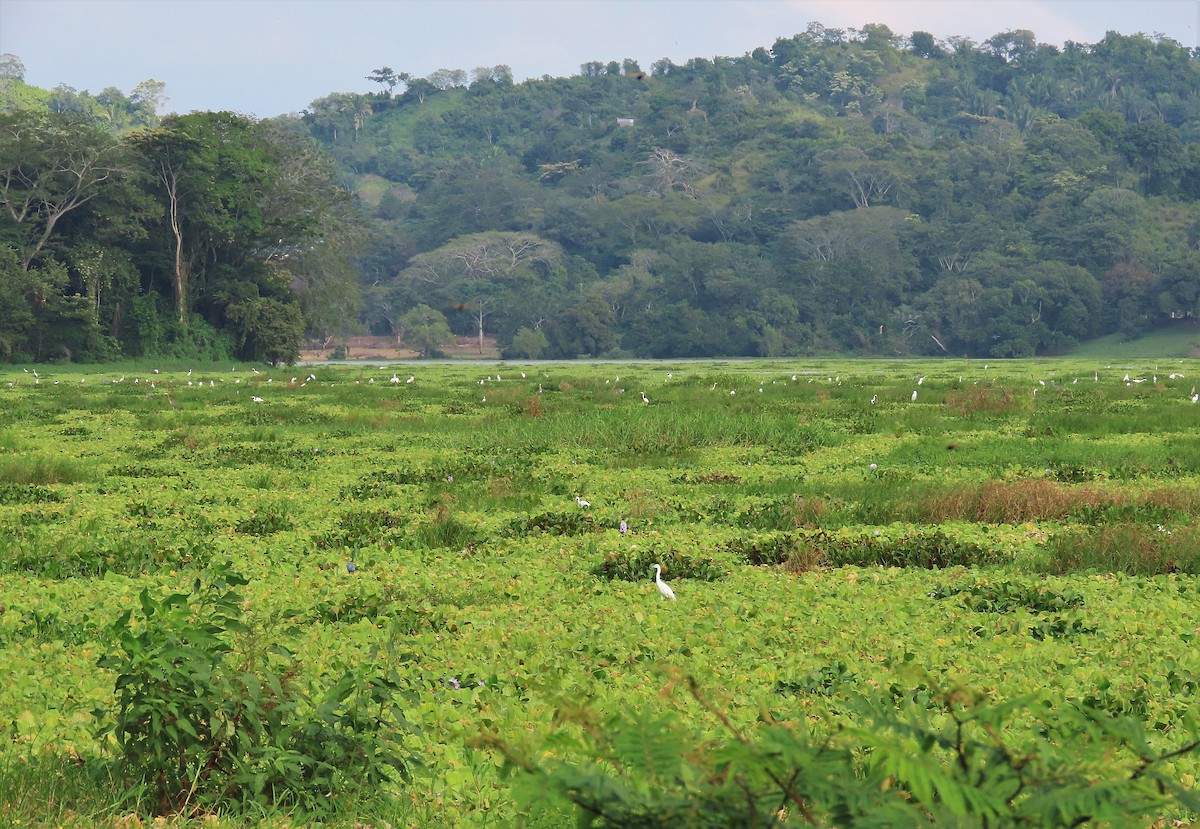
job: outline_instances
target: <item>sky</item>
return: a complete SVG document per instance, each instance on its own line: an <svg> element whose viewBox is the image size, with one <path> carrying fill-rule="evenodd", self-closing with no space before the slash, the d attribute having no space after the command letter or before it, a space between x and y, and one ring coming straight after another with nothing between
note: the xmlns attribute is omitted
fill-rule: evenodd
<svg viewBox="0 0 1200 829"><path fill-rule="evenodd" d="M24 63L27 83L48 89L63 84L93 94L112 86L127 94L141 81L151 79L166 83L163 113L228 110L259 118L302 112L312 101L334 92L381 91L365 77L381 66L423 77L441 68L470 70L482 66L509 65L515 80L578 74L583 62L636 59L644 69L663 57L681 64L693 57L739 56L804 31L812 21L829 28L860 29L867 24L884 24L899 36L925 30L940 40L962 36L980 44L999 32L1030 29L1041 44L1097 43L1109 32L1166 36L1189 48L1200 48L1200 0L0 0L0 53L14 53Z"/></svg>

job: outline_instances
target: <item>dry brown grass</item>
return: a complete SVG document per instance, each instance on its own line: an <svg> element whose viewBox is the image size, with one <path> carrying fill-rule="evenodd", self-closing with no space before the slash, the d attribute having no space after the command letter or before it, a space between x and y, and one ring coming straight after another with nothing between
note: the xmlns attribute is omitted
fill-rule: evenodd
<svg viewBox="0 0 1200 829"><path fill-rule="evenodd" d="M718 471L699 475L693 479L695 483L710 484L739 484L741 480L739 476L728 473Z"/></svg>
<svg viewBox="0 0 1200 829"><path fill-rule="evenodd" d="M1182 514L1200 514L1200 491L1178 488L1163 487L1146 492L1137 499L1138 503L1147 505L1164 507L1172 512Z"/></svg>
<svg viewBox="0 0 1200 829"><path fill-rule="evenodd" d="M1079 486L1039 479L1016 481L994 481L972 486L966 485L929 493L918 499L913 508L917 519L932 522L955 520L1012 524L1043 520L1061 520L1087 511L1124 506L1158 508L1180 515L1200 514L1200 491L1179 487L1164 487L1138 494L1110 490L1093 485Z"/></svg>
<svg viewBox="0 0 1200 829"><path fill-rule="evenodd" d="M792 513L792 522L794 527L801 527L812 528L820 525L822 516L827 513L827 505L823 499L816 497L795 497Z"/></svg>
<svg viewBox="0 0 1200 829"><path fill-rule="evenodd" d="M1083 507L1097 507L1125 503L1127 498L1092 487L1075 488L1053 481L1033 479L1013 482L992 481L975 486L963 486L928 495L921 501L920 510L929 521L967 520L988 523L1005 523L1010 524L1041 520L1059 520L1076 513Z"/></svg>
<svg viewBox="0 0 1200 829"><path fill-rule="evenodd" d="M818 569L825 563L825 556L818 546L805 539L799 539L781 566L785 572L798 575Z"/></svg>

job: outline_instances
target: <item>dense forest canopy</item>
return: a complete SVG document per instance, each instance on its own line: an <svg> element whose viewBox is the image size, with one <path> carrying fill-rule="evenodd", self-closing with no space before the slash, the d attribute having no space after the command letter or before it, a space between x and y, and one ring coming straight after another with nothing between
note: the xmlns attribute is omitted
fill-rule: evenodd
<svg viewBox="0 0 1200 829"><path fill-rule="evenodd" d="M8 359L60 359L189 352L293 360L304 337L330 342L359 330L396 335L424 354L436 354L451 333L496 341L510 357L779 355L823 353L1019 356L1059 352L1082 340L1118 330L1128 336L1195 319L1200 305L1200 54L1166 38L1112 33L1096 44L1046 45L1026 30L1003 32L981 43L917 32L901 37L880 24L846 31L815 25L745 55L640 66L633 59L583 62L578 76L514 82L508 66L439 71L423 79L386 66L366 71L378 92L332 94L313 102L303 116L258 121L226 112L156 117L162 86L148 80L128 95L28 88L15 56L0 58L0 353Z"/></svg>

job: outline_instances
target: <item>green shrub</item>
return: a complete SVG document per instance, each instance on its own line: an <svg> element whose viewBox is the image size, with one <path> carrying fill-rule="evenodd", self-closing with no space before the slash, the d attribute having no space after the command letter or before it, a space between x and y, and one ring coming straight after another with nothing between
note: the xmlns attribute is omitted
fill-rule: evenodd
<svg viewBox="0 0 1200 829"><path fill-rule="evenodd" d="M141 810L165 815L191 806L234 811L276 805L317 813L329 811L339 798L356 795L369 798L385 780L406 775L414 759L397 740L410 725L397 710L403 692L396 678L368 667L347 672L326 687L299 685L299 666L281 643L245 648L248 632L241 618L242 598L236 589L247 582L226 567L214 568L195 580L190 593L174 593L158 598L143 590L138 611L128 610L107 628L116 648L99 659L98 666L115 672L116 712L96 711L104 744L112 746L118 771Z"/></svg>
<svg viewBox="0 0 1200 829"><path fill-rule="evenodd" d="M384 509L354 510L344 513L338 517L336 529L317 536L313 541L318 548L360 548L385 541L398 539L408 523L408 518L400 513Z"/></svg>
<svg viewBox="0 0 1200 829"><path fill-rule="evenodd" d="M854 565L862 566L911 567L927 569L938 569L956 566L979 566L1007 562L1007 556L999 551L938 529L928 531L909 531L898 537L883 535L857 535L835 536L821 533L811 536L809 540L821 549L824 562L830 566Z"/></svg>
<svg viewBox="0 0 1200 829"><path fill-rule="evenodd" d="M506 530L509 535L520 537L545 534L565 536L578 536L592 531L595 525L591 514L580 510L565 512L545 512L530 516L523 516L510 522Z"/></svg>
<svg viewBox="0 0 1200 829"><path fill-rule="evenodd" d="M0 483L0 504L16 504L55 503L63 501L62 497L55 491L45 486L34 484Z"/></svg>
<svg viewBox="0 0 1200 829"><path fill-rule="evenodd" d="M592 573L602 579L638 582L653 578L655 564L661 564L663 578L688 578L704 581L714 581L727 575L727 569L712 557L701 552L681 549L675 539L643 537L644 541L609 552L600 563L593 568Z"/></svg>
<svg viewBox="0 0 1200 829"><path fill-rule="evenodd" d="M1041 583L1031 584L1011 579L981 580L973 577L953 584L942 585L929 594L936 599L958 596L964 608L983 613L1007 613L1019 607L1036 612L1060 612L1069 608L1077 608L1083 606L1083 597L1076 591L1069 588L1060 591Z"/></svg>
<svg viewBox="0 0 1200 829"><path fill-rule="evenodd" d="M262 504L253 510L251 514L237 523L236 528L238 532L250 535L261 536L271 535L283 531L294 529L294 525L289 505L283 502Z"/></svg>

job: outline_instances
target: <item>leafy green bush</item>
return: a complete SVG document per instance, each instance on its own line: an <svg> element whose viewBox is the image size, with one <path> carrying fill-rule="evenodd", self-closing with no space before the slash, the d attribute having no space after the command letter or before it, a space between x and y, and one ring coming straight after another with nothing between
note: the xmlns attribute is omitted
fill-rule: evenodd
<svg viewBox="0 0 1200 829"><path fill-rule="evenodd" d="M137 614L127 610L107 628L116 648L100 658L98 666L115 672L116 713L98 709L101 735L116 753L116 766L140 808L162 815L189 807L236 810L272 805L294 806L312 814L327 811L340 796L372 794L384 780L407 775L414 758L398 743L397 733L412 727L397 710L403 691L395 677L367 667L347 672L327 687L299 685L299 668L290 652L279 643L256 650L237 638L249 634L241 618L242 598L236 589L248 582L224 566L214 568L193 583L191 591L157 598L143 589Z"/></svg>
<svg viewBox="0 0 1200 829"><path fill-rule="evenodd" d="M723 543L721 549L737 556L750 564L775 566L785 563L803 542L802 537L794 533L780 532L766 532L743 535Z"/></svg>
<svg viewBox="0 0 1200 829"><path fill-rule="evenodd" d="M62 497L55 491L45 486L34 484L0 483L0 504L25 504L62 502Z"/></svg>
<svg viewBox="0 0 1200 829"><path fill-rule="evenodd" d="M261 536L271 535L275 533L293 529L294 525L289 506L285 503L280 502L260 505L254 509L250 515L244 518L235 525L238 532L250 535Z"/></svg>
<svg viewBox="0 0 1200 829"><path fill-rule="evenodd" d="M507 528L507 533L512 536L523 537L533 535L548 534L566 536L575 536L584 534L593 530L594 524L592 515L581 510L566 512L544 512L536 515L519 517L510 522Z"/></svg>
<svg viewBox="0 0 1200 829"><path fill-rule="evenodd" d="M839 660L834 663L811 671L795 679L775 681L774 692L783 695L816 695L829 697L841 691L845 685L854 681L856 676L843 661Z"/></svg>
<svg viewBox="0 0 1200 829"><path fill-rule="evenodd" d="M1083 596L1070 588L1056 590L1043 583L1030 583L1004 578L985 580L972 577L957 583L942 585L929 594L935 598L959 597L962 604L968 609L985 613L1007 613L1020 606L1036 612L1060 612L1066 609L1083 606Z"/></svg>
<svg viewBox="0 0 1200 829"><path fill-rule="evenodd" d="M939 528L927 531L909 531L898 537L886 535L832 535L820 532L811 536L809 540L821 549L825 563L831 566L853 565L864 566L911 567L927 569L938 569L956 566L979 566L1007 562L1007 556L1000 551L954 535Z"/></svg>
<svg viewBox="0 0 1200 829"><path fill-rule="evenodd" d="M1043 584L1031 584L1018 580L1003 578L994 581L978 578L970 578L956 584L943 585L928 593L934 599L957 597L965 609L987 614L1008 614L1022 608L1036 615L1030 624L1020 629L1036 640L1058 639L1093 633L1096 627L1087 623L1072 611L1083 605L1083 597L1077 592L1068 588L1059 592ZM1011 627L980 625L970 627L978 636L989 636L1000 630L1013 633Z"/></svg>
<svg viewBox="0 0 1200 829"><path fill-rule="evenodd" d="M314 538L314 542L318 548L359 548L384 541L397 539L402 533L404 526L408 524L408 517L398 512L384 509L373 509L369 510L354 510L344 513L338 517L336 529L323 533Z"/></svg>
<svg viewBox="0 0 1200 829"><path fill-rule="evenodd" d="M655 563L660 564L664 578L689 578L705 581L714 581L727 575L727 569L711 556L690 550L681 550L673 539L649 538L643 543L625 545L606 554L603 560L592 569L593 574L603 579L639 582L653 577Z"/></svg>

